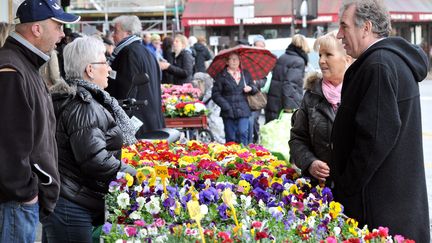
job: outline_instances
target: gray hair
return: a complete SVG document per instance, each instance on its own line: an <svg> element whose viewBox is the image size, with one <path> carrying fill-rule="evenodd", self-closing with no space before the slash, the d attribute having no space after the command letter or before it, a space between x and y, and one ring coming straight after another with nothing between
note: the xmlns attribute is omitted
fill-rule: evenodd
<svg viewBox="0 0 432 243"><path fill-rule="evenodd" d="M378 34L378 37L388 37L391 31L391 21L389 13L387 9L381 0L345 0L339 12L339 16L342 16L343 12L347 10L350 6L355 5L355 23L357 27L361 27L366 21L370 21L372 24L372 33Z"/></svg>
<svg viewBox="0 0 432 243"><path fill-rule="evenodd" d="M138 17L134 15L122 15L113 19L113 24L120 24L121 27L123 31L129 32L133 35L135 35L140 36L140 35L142 31L142 26L140 21Z"/></svg>
<svg viewBox="0 0 432 243"><path fill-rule="evenodd" d="M106 49L103 43L100 39L94 37L88 36L83 36L76 39L70 43L66 45L63 51L64 62L64 66L66 79L83 79L85 71L87 65L93 62L97 62L99 57L105 54Z"/></svg>

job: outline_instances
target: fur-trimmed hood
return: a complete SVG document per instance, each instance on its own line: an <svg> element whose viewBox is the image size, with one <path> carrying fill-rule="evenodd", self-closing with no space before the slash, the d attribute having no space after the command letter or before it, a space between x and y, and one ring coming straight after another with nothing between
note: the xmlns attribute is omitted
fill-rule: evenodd
<svg viewBox="0 0 432 243"><path fill-rule="evenodd" d="M314 92L322 93L321 88L322 74L318 72L312 72L305 77L304 82L304 90Z"/></svg>
<svg viewBox="0 0 432 243"><path fill-rule="evenodd" d="M63 95L61 94L75 95L76 93L76 86L70 86L69 83L68 85L64 79L58 79L54 85L49 88L49 93L50 91L51 95Z"/></svg>

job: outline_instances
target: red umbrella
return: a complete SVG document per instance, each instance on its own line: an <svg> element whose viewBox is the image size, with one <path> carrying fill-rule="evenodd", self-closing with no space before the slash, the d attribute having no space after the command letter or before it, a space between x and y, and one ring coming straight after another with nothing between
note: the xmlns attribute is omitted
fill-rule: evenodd
<svg viewBox="0 0 432 243"><path fill-rule="evenodd" d="M273 68L276 62L277 57L268 50L263 48L254 47L243 45L238 45L238 46L220 51L216 57L213 60L211 64L207 70L207 73L214 78L227 66L226 62L230 54L234 52L238 54L240 59L240 64L241 68L249 71L251 75L254 80L261 79L267 76L267 75Z"/></svg>

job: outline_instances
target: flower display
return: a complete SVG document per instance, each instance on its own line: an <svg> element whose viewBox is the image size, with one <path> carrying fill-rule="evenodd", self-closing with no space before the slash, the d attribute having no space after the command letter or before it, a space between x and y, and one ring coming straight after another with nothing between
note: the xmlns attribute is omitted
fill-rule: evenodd
<svg viewBox="0 0 432 243"><path fill-rule="evenodd" d="M343 213L343 205L334 201L331 190L325 187L313 187L308 178L300 177L299 171L286 162L279 160L262 146L252 144L247 147L233 143L223 145L214 143L206 144L195 141L189 141L185 144L169 144L165 141L142 141L123 150L122 159L125 163L135 166L138 171L131 184L127 174L118 173L116 180L111 182L106 200L108 220L102 228L104 241L109 242L120 240L129 240L136 242L305 242L413 242L401 236L392 236L388 234L388 229L383 227L371 230L366 227L359 228L356 220L346 217Z"/></svg>
<svg viewBox="0 0 432 243"><path fill-rule="evenodd" d="M208 113L206 106L198 99L201 95L201 91L198 89L193 87L191 83L187 83L182 85L174 85L162 84L162 107L164 115L171 118L178 117L190 117L204 115Z"/></svg>

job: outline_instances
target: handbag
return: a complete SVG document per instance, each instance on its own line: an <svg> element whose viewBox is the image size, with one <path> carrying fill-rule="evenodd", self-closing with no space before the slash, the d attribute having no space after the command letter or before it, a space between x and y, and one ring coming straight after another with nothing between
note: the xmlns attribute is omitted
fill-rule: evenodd
<svg viewBox="0 0 432 243"><path fill-rule="evenodd" d="M265 94L258 90L259 91L252 95L247 94L246 96L249 106L252 110L260 110L266 107L267 101ZM244 75L242 74L243 81L245 86L247 85L244 79Z"/></svg>
<svg viewBox="0 0 432 243"><path fill-rule="evenodd" d="M265 95L260 91L259 91L253 95L246 95L249 106L252 110L260 110L266 107L267 99Z"/></svg>

